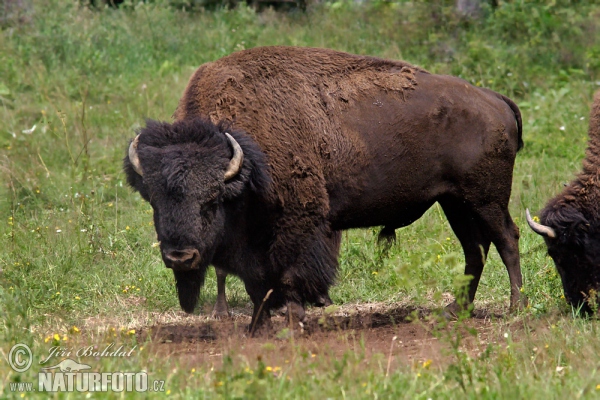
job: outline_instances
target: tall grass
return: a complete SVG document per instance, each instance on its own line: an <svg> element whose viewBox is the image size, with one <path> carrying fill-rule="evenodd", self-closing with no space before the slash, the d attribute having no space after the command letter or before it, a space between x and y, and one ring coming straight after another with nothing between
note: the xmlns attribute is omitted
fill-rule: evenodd
<svg viewBox="0 0 600 400"><path fill-rule="evenodd" d="M354 347L342 362L333 357L314 362L298 354L282 374L261 374L266 366L237 358L225 359L220 370L174 371L176 363L150 361L155 355L143 355L113 366L125 369L146 368L169 380L173 394L236 397L306 397L321 389L322 397L374 397L439 398L460 396L517 397L563 397L573 393L591 397L596 389L596 362L584 354L596 354L600 343L596 322L573 319L562 297L560 281L539 237L531 233L524 222L524 208L539 209L579 170L585 147L589 108L593 92L600 87L600 7L592 1L505 1L496 9L486 8L479 19L467 19L454 12L453 2L330 2L311 6L306 13L257 13L249 7L192 12L160 2L134 3L121 9L90 9L75 1L34 1L24 20L3 20L0 35L0 218L0 310L2 351L19 341L47 350L45 339L54 331L63 334L93 318L131 329L140 323L139 315L178 310L172 274L161 265L149 206L126 187L120 165L129 139L146 118L169 120L190 75L198 65L245 48L273 44L326 47L356 53L406 60L436 73L457 75L477 85L489 87L515 99L523 112L525 148L518 154L510 209L522 231L521 249L525 288L531 307L516 319L523 326L532 318L536 330L525 328L526 338L513 342L504 339L479 358L466 357L455 350L451 363L430 368L406 365L386 378L374 361L365 370ZM398 242L385 252L375 244L377 228L344 233L338 285L331 292L335 303L404 301L420 306L439 307L455 289L463 270L462 250L438 206L411 226L398 231ZM507 273L496 253L492 252L480 284L475 307L506 311L509 292ZM227 293L233 307L244 307L249 301L240 281L230 278ZM215 278L211 273L201 296L201 314L215 301ZM4 385L20 377L3 364Z"/></svg>

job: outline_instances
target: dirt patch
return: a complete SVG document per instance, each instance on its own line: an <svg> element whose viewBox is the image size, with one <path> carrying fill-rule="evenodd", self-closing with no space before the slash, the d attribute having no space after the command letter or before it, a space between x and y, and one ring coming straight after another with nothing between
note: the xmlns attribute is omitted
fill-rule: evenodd
<svg viewBox="0 0 600 400"><path fill-rule="evenodd" d="M223 356L233 356L249 363L260 358L268 365L284 365L300 355L310 358L326 355L338 359L351 355L364 359L366 363L391 361L392 368L402 365L419 365L430 362L438 364L448 362L454 345L474 357L485 351L488 345L503 340L502 331L511 324L501 316L478 310L473 317L460 323L440 321L435 312L429 309L400 305L364 304L340 307L333 310L314 309L309 311L304 327L290 327L285 316L273 316L273 329L270 335L252 339L248 333L250 318L249 310L234 312L232 319L217 320L195 316L180 320L174 323L160 324L138 328L138 339L159 356L177 357L184 365L210 365L217 368L223 363ZM461 342L455 341L460 332Z"/></svg>

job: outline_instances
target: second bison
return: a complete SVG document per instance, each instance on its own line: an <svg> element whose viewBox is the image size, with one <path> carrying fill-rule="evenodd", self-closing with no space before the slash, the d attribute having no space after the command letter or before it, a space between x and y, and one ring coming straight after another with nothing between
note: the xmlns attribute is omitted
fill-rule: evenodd
<svg viewBox="0 0 600 400"><path fill-rule="evenodd" d="M600 90L595 93L590 115L588 144L582 170L572 182L559 194L547 203L540 216L540 223L534 222L527 210L527 219L530 226L534 231L544 237L549 254L554 261L562 281L565 297L569 304L585 312L597 311L600 289Z"/></svg>
<svg viewBox="0 0 600 400"><path fill-rule="evenodd" d="M163 260L174 271L181 308L190 313L194 308L209 264L241 277L254 305L253 324L261 325L268 321L271 310L287 304L291 315L303 319L305 303L322 304L336 275L340 230L382 225L382 237L394 237L394 229L414 223L434 202L439 202L463 248L466 260L465 273L474 276L469 285L467 302L473 301L490 244L494 243L509 273L512 307L519 306L522 282L518 246L519 232L508 211L514 161L522 142L521 116L517 106L505 96L472 85L458 78L433 74L407 63L313 48L265 47L242 51L201 66L191 78L176 111L174 124L149 121L131 144L124 164L129 184L152 204Z"/></svg>

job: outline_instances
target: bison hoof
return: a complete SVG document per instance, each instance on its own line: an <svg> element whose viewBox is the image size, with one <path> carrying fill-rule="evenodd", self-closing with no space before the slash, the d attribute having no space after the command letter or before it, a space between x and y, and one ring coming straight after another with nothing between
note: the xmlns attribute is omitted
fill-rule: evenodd
<svg viewBox="0 0 600 400"><path fill-rule="evenodd" d="M218 297L211 314L211 317L217 319L226 318L230 316L230 314L228 308L227 303L224 297Z"/></svg>
<svg viewBox="0 0 600 400"><path fill-rule="evenodd" d="M211 313L210 317L218 320L229 318L231 316L228 310L217 310L215 307Z"/></svg>
<svg viewBox="0 0 600 400"><path fill-rule="evenodd" d="M442 313L443 317L449 320L457 320L461 316L467 315L469 318L472 314L473 309L472 304L460 304L455 300L450 304L445 307Z"/></svg>
<svg viewBox="0 0 600 400"><path fill-rule="evenodd" d="M259 337L269 337L273 330L272 321L269 319L255 325L252 322L248 327L249 335L254 338Z"/></svg>
<svg viewBox="0 0 600 400"><path fill-rule="evenodd" d="M511 299L509 310L512 314L513 313L524 310L528 305L528 297L523 294L521 294L515 298L510 297L512 298Z"/></svg>

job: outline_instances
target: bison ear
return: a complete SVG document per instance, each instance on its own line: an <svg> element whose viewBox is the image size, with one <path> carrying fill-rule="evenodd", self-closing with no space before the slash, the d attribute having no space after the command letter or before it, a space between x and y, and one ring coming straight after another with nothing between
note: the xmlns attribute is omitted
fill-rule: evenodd
<svg viewBox="0 0 600 400"><path fill-rule="evenodd" d="M558 240L563 243L575 245L579 247L584 245L586 236L588 235L590 223L581 212L572 206L563 206L549 212L542 216L542 220L544 224L552 227L558 232Z"/></svg>

